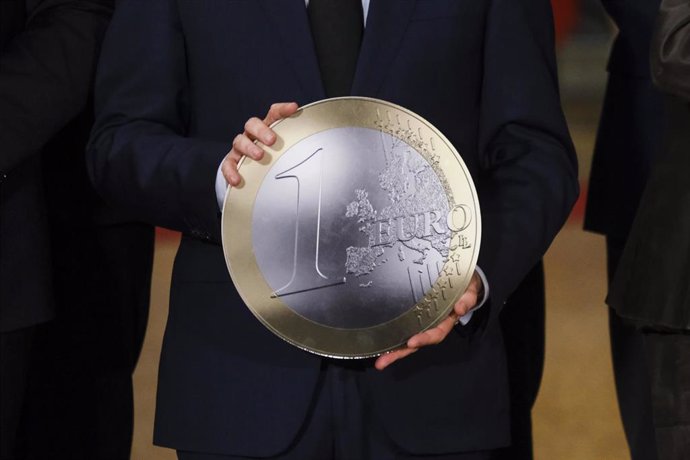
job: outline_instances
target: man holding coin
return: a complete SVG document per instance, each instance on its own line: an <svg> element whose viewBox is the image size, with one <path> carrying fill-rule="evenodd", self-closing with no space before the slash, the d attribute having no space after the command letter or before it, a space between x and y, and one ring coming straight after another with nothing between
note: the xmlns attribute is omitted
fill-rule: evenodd
<svg viewBox="0 0 690 460"><path fill-rule="evenodd" d="M123 0L118 7L104 47L97 93L98 116L89 151L91 175L105 197L153 223L184 232L175 264L169 317L161 363L155 443L177 449L180 459L278 458L283 459L402 459L407 458L490 459L494 450L510 444L505 358L498 316L504 301L543 254L567 216L577 194L576 162L559 103L549 2L545 0L462 2L451 0L309 0L257 1ZM479 275L472 276L467 290L440 324L410 338L404 347L373 360L338 360L307 353L275 336L251 315L228 275L220 242L219 198L224 194L224 176L231 185L242 187L242 170L236 167L244 155L259 161L266 151L282 142L269 125L296 113L299 106L328 97L343 95L375 97L412 110L436 126L460 153L476 185L482 212L483 235L478 261L491 292L483 294ZM471 313L480 296L487 302ZM463 316L467 324L453 325Z"/></svg>

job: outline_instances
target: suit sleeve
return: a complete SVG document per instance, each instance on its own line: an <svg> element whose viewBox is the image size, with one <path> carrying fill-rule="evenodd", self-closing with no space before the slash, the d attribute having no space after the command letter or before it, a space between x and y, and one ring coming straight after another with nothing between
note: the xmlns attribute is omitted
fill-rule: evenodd
<svg viewBox="0 0 690 460"><path fill-rule="evenodd" d="M105 199L128 210L141 220L210 240L220 241L220 222L214 187L216 172L223 157L231 149L231 142L188 137L189 97L184 39L174 0L121 0L116 11L104 43L96 84L96 120L87 152L87 163L94 186Z"/></svg>
<svg viewBox="0 0 690 460"><path fill-rule="evenodd" d="M44 0L33 11L24 30L11 41L0 53L0 154L0 172L10 174L17 165L30 156L36 154L53 136L86 107L101 41L111 15L113 0Z"/></svg>
<svg viewBox="0 0 690 460"><path fill-rule="evenodd" d="M545 252L567 218L578 195L577 161L561 108L553 43L553 22L549 0L492 0L485 31L484 74L481 101L479 144L481 171L478 184L482 217L482 246L478 263L484 271L491 285L489 305L490 319L495 320L506 299Z"/></svg>
<svg viewBox="0 0 690 460"><path fill-rule="evenodd" d="M657 17L655 31L651 47L651 60L652 76L655 84L665 91L690 101L690 3L686 0L663 0Z"/></svg>

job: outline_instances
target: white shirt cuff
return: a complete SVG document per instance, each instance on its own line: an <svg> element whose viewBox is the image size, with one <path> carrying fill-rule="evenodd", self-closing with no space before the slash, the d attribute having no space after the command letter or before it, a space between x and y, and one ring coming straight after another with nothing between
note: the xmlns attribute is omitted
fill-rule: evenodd
<svg viewBox="0 0 690 460"><path fill-rule="evenodd" d="M215 189L218 206L219 210L222 210L227 189L229 183L225 179L221 171L222 161L218 168L215 183Z"/></svg>
<svg viewBox="0 0 690 460"><path fill-rule="evenodd" d="M488 281L484 273L479 266L475 266L475 270L479 276L483 285L484 293L482 300L471 310L467 313L461 317L459 319L460 324L464 326L468 324L472 317L474 312L483 306L486 302L489 296L489 286Z"/></svg>

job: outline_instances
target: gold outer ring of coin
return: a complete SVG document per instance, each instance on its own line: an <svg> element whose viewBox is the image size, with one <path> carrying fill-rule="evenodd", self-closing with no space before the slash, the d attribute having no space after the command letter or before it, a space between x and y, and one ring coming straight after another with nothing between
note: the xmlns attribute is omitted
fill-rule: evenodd
<svg viewBox="0 0 690 460"><path fill-rule="evenodd" d="M435 326L449 315L454 305L468 286L478 257L481 235L481 219L477 194L471 176L460 155L446 137L430 123L418 115L400 106L378 99L359 97L342 97L318 101L302 107L292 116L272 124L278 139L271 148L259 143L266 153L260 162L243 156L239 166L243 180L239 187L229 187L224 202L222 218L222 239L225 258L234 284L250 311L271 331L294 346L318 355L335 358L363 358L372 357L402 347L411 336ZM267 173L278 158L296 144L310 136L323 131L342 127L359 127L380 130L404 141L424 157L434 169L444 188L451 209L461 209L472 216L466 229L452 232L448 258L438 279L422 299L397 318L382 324L360 329L347 329L324 326L301 316L276 297L259 269L252 248L252 214L257 194Z"/></svg>

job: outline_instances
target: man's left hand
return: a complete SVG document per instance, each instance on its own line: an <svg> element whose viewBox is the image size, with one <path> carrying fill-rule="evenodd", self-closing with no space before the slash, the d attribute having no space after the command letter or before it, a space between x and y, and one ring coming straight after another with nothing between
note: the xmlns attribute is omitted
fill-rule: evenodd
<svg viewBox="0 0 690 460"><path fill-rule="evenodd" d="M477 272L475 271L466 290L455 305L453 310L448 317L435 327L422 332L411 337L407 342L405 347L382 355L376 360L375 365L376 369L383 370L391 364L398 360L410 355L423 347L438 344L444 340L458 322L459 318L463 316L473 309L477 304L480 298L483 288L481 279Z"/></svg>

